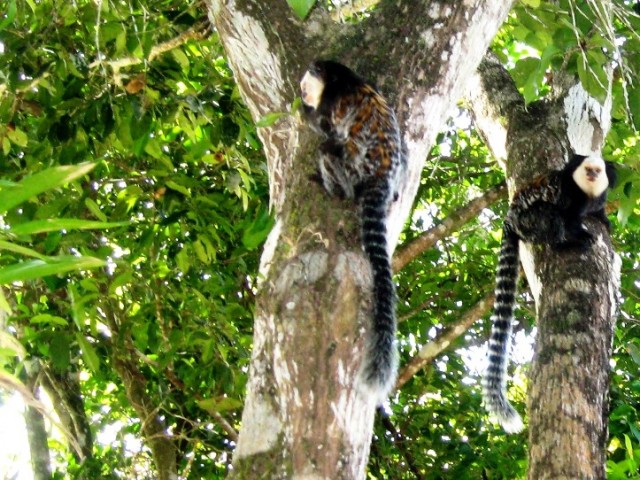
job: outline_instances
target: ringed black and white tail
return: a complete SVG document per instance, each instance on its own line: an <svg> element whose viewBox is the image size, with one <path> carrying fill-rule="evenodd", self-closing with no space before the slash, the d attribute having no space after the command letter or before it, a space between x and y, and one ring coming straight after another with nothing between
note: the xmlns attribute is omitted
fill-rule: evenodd
<svg viewBox="0 0 640 480"><path fill-rule="evenodd" d="M519 241L518 236L505 226L503 230L503 234L496 277L495 298L493 313L491 319L492 325L488 351L488 366L482 381L483 397L486 408L489 412L508 433L517 433L523 429L523 424L520 416L506 398L506 383L508 359L516 292L519 263L519 255L518 251Z"/></svg>
<svg viewBox="0 0 640 480"><path fill-rule="evenodd" d="M398 355L395 342L396 334L396 320L395 311L396 297L387 245L387 234L385 220L390 193L387 179L374 178L363 186L360 196L362 245L372 268L373 280L373 309L371 333L367 341L362 373L365 383L384 399L395 384L398 362Z"/></svg>

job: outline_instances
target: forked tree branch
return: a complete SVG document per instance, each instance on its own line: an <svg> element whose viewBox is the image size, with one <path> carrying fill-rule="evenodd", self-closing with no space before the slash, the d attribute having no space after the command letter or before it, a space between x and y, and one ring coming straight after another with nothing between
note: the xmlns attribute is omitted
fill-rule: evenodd
<svg viewBox="0 0 640 480"><path fill-rule="evenodd" d="M481 196L471 201L467 204L451 213L448 217L439 224L431 228L402 248L394 255L392 262L392 267L394 272L398 272L419 255L428 249L433 247L438 241L443 239L450 235L470 220L476 216L485 208L491 205L501 198L506 198L506 186L504 182L493 187Z"/></svg>

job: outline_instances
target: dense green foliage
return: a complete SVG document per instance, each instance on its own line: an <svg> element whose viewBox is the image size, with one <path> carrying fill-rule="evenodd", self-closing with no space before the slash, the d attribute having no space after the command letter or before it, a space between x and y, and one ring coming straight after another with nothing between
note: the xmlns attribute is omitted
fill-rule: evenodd
<svg viewBox="0 0 640 480"><path fill-rule="evenodd" d="M149 450L131 446L143 439L142 424L125 386L135 378L177 438L179 471L184 478L222 478L230 462L233 444L219 417L238 430L251 347L252 315L261 247L274 221L269 214L266 165L253 121L242 104L216 34L209 29L203 7L180 0L114 2L10 0L0 12L0 279L3 291L0 339L0 365L7 377L0 385L16 387L36 371L79 375L83 411L95 437L90 458L80 465L70 448L51 440L58 466L57 478L154 478ZM609 479L636 478L640 457L640 350L638 262L640 231L638 173L640 146L634 126L640 126L640 90L629 88L640 66L640 21L625 2L617 2L610 33L592 2L551 3L529 0L519 4L493 45L529 103L550 94L547 78L563 68L576 74L595 97L605 96L600 80L610 59L618 59L613 97L614 120L604 155L624 165L614 195L614 243L623 260L622 305L616 334L612 388ZM399 391L387 407L392 416L378 415L370 465L371 478L525 478L526 436L506 436L488 421L481 407L477 365L489 325L479 321ZM491 291L504 199L412 261L397 275L402 359L406 362ZM426 163L414 212L401 240L406 243L504 179L463 110L444 129ZM533 322L532 301L524 295L518 328L529 335ZM524 411L526 383L520 378L512 390L518 410ZM110 442L99 441L106 430L118 432ZM315 2L288 2L301 6L301 17Z"/></svg>

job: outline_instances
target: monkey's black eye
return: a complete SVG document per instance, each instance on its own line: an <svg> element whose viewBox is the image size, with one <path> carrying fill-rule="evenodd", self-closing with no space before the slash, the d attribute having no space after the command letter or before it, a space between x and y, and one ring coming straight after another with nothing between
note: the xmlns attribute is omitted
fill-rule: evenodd
<svg viewBox="0 0 640 480"><path fill-rule="evenodd" d="M314 76L322 78L324 76L325 68L322 62L320 61L314 61L309 68L309 70Z"/></svg>

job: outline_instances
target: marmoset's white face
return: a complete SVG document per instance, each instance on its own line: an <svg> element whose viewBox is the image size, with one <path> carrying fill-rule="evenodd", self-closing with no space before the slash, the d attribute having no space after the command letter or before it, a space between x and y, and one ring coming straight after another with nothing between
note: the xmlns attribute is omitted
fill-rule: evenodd
<svg viewBox="0 0 640 480"><path fill-rule="evenodd" d="M590 156L585 158L581 164L577 167L572 176L574 181L585 194L592 198L598 197L607 189L609 182L606 172L605 162L601 157Z"/></svg>
<svg viewBox="0 0 640 480"><path fill-rule="evenodd" d="M309 70L307 70L304 75L300 83L302 95L302 100L304 104L316 110L320 104L325 84L324 80Z"/></svg>

